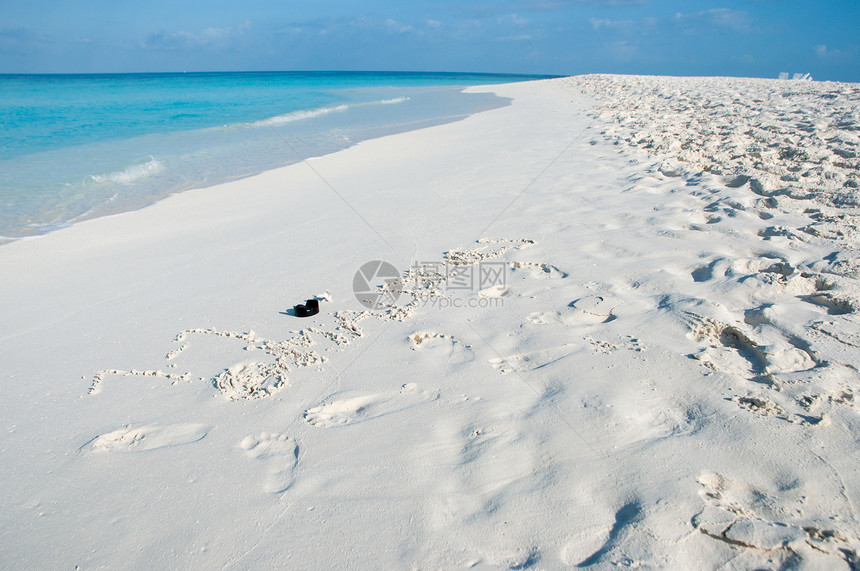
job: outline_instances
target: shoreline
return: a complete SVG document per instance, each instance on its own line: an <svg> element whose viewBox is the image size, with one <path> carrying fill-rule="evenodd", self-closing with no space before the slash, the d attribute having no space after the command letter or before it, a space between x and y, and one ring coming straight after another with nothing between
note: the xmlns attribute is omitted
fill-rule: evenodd
<svg viewBox="0 0 860 571"><path fill-rule="evenodd" d="M150 202L128 210L92 215L93 211L101 207L97 206L73 219L66 222L58 223L53 227L41 233L11 237L0 234L0 246L18 241L34 239L65 230L82 223L103 218L116 216L147 209L162 201L187 192L200 192L214 187L218 187L262 175L298 164L305 163L347 150L365 141L383 138L452 123L464 120L470 116L484 111L477 112L463 115L457 114L437 118L433 120L417 121L425 124L403 130L399 130L404 124L400 123L390 126L396 129L392 132L350 142L348 146L316 155L302 156L291 163L266 169L260 172L242 175L227 180L175 191L165 195L152 198ZM509 101L497 108L510 105ZM156 160L149 154L150 161ZM267 120L259 121L265 124Z"/></svg>
<svg viewBox="0 0 860 571"><path fill-rule="evenodd" d="M469 96L459 93L464 87L451 84L457 76L408 77L374 74L355 76L302 74L296 80L282 74L270 80L258 77L250 79L239 74L220 74L218 79L176 79L46 80L45 93L56 91L58 96L45 95L41 102L49 112L66 94L71 100L89 93L104 98L102 112L80 105L68 112L81 117L70 121L67 135L58 136L53 143L44 142L51 129L35 116L30 127L20 120L6 136L8 156L1 162L11 171L0 191L8 207L0 222L5 240L52 231L81 220L143 207L165 196L197 187L207 187L289 164L307 156L320 156L354 145L357 141L443 123L485 109L505 104L504 100L489 101L493 96ZM157 103L168 104L177 88L187 91L186 99L174 102L186 111L170 121L166 131ZM132 103L120 114L117 102L98 91L105 85L129 96ZM241 98L247 91L258 104L228 105L222 115L214 107L220 99ZM12 89L10 97L30 86L36 90L42 83L37 78ZM203 88L208 85L225 90L222 95L210 95ZM95 127L103 122L115 126L113 130ZM133 103L153 99L151 106ZM471 76L460 76L467 85ZM128 93L140 88L143 94Z"/></svg>
<svg viewBox="0 0 860 571"><path fill-rule="evenodd" d="M749 183L727 186L725 176L671 161L670 153L651 155L627 142L672 131L676 116L628 105L623 125L588 116L606 102L582 95L581 77L470 88L512 97L512 104L447 124L364 141L345 150L206 189L182 192L141 210L97 219L0 248L3 384L13 388L4 405L1 532L0 560L9 565L257 567L277 562L306 567L566 568L572 565L675 567L764 566L796 561L812 566L850 569L860 550L859 483L852 463L858 426L856 234L849 209L809 211L809 201L783 194L760 196ZM353 296L355 270L371 260L387 260L403 275L397 306L370 312ZM659 78L642 87L615 76L610 86L636 104L663 93ZM302 320L288 309L315 296L322 298L319 314ZM702 102L721 101L726 91L716 79L702 92ZM469 287L439 278L438 267L472 279ZM505 283L483 284L481 268L500 270ZM698 132L681 131L682 142L709 140ZM732 132L713 129L719 144L732 144Z"/></svg>

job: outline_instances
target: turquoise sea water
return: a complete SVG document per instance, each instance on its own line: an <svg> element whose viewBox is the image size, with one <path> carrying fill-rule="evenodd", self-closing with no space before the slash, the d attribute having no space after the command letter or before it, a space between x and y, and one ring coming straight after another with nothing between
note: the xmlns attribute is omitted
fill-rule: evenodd
<svg viewBox="0 0 860 571"><path fill-rule="evenodd" d="M535 79L539 76L467 74L401 73L270 72L261 73L130 74L126 75L0 75L0 230L0 241L44 233L80 220L140 208L162 197L191 188L209 186L342 149L361 140L459 119L479 111L505 105L507 101L489 94L461 94L465 86Z"/></svg>

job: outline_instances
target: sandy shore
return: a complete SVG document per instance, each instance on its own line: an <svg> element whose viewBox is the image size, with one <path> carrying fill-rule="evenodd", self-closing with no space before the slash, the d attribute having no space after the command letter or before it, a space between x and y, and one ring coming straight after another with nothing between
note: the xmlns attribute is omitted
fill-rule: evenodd
<svg viewBox="0 0 860 571"><path fill-rule="evenodd" d="M854 85L778 81L592 76L479 88L513 98L513 105L450 124L361 143L344 151L225 185L177 195L140 211L89 221L55 233L0 246L0 375L4 388L0 473L0 566L14 568L446 568L559 569L567 567L857 569L860 546L858 450L860 381L857 212L858 92ZM353 295L355 271L371 260L387 260L404 278L387 286L397 304L385 310L365 309ZM287 310L319 293L320 315L301 320Z"/></svg>

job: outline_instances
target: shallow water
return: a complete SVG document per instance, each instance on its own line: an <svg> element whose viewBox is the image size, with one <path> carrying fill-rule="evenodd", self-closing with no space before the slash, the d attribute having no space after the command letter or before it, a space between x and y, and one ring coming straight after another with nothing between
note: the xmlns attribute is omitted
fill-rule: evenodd
<svg viewBox="0 0 860 571"><path fill-rule="evenodd" d="M505 105L507 101L490 94L462 94L465 86L537 79L533 76L412 73L269 73L134 74L122 75L0 75L0 241L44 233L76 221L139 208L168 195L191 188L210 186L341 149L366 139L459 119L473 113Z"/></svg>

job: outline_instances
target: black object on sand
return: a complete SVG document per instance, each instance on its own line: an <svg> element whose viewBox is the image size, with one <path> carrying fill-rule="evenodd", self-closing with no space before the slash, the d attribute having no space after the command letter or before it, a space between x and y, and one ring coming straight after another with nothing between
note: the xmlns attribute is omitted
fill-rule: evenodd
<svg viewBox="0 0 860 571"><path fill-rule="evenodd" d="M299 304L294 306L295 315L298 317L308 317L319 313L319 301L315 299L310 299L305 302L305 304Z"/></svg>

